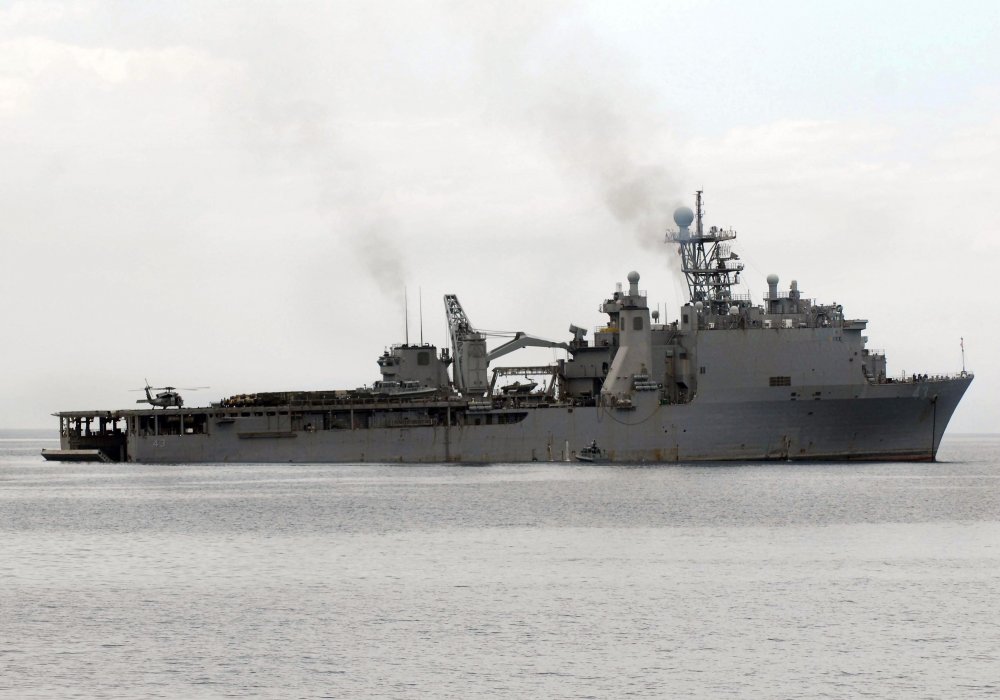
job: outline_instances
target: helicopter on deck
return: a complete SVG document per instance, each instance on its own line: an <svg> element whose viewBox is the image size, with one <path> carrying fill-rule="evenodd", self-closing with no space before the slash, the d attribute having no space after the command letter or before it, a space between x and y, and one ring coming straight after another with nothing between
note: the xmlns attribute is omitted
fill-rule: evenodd
<svg viewBox="0 0 1000 700"><path fill-rule="evenodd" d="M136 403L147 403L154 407L159 407L163 408L174 407L181 408L184 404L182 396L178 392L178 388L170 386L160 387L152 387L146 379L146 386L142 389L136 389L131 391L145 391L146 398L137 400ZM180 388L186 391L191 391L210 388L208 387L191 387L187 388ZM155 397L151 392L156 391Z"/></svg>

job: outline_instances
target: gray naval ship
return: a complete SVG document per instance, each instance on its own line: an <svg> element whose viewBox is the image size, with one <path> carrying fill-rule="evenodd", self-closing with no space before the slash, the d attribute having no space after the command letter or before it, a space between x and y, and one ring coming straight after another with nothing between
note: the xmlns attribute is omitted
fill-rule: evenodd
<svg viewBox="0 0 1000 700"><path fill-rule="evenodd" d="M703 226L700 191L693 210L684 206L674 213L677 229L667 232L667 243L677 248L690 295L675 321L661 322L658 311L651 312L635 271L599 307L607 318L588 341L587 330L571 324L566 341L550 341L521 332L490 351L486 334L474 328L455 294L443 297L452 341L450 349L422 343L395 345L377 358L380 380L355 390L267 392L232 396L206 407L187 408L174 390L150 397L144 409L58 412L62 449L44 452L46 458L168 463L257 462L331 462L464 463L544 461L645 462L744 460L883 460L934 461L945 428L973 377L969 372L889 378L884 353L866 348L865 320L847 318L841 306L806 299L795 281L780 290L778 277L771 274L763 304L735 292L743 266L733 249L734 230ZM543 366L493 366L500 357L528 346L563 348L568 358Z"/></svg>

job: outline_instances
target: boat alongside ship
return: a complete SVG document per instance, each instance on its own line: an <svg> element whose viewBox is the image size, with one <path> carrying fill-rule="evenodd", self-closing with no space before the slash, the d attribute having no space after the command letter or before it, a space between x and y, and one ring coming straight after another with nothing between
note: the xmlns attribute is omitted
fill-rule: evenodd
<svg viewBox="0 0 1000 700"><path fill-rule="evenodd" d="M592 441L591 444L583 448L576 456L577 461L589 463L600 463L605 461L605 455L603 450L597 445L596 441Z"/></svg>
<svg viewBox="0 0 1000 700"><path fill-rule="evenodd" d="M371 386L352 390L270 392L236 395L207 406L59 412L61 450L42 452L49 459L82 459L98 450L101 459L139 463L326 462L470 463L552 461L651 462L746 460L886 460L933 461L947 424L974 376L969 372L889 378L884 354L867 348L866 320L848 319L838 304L819 304L803 296L795 281L779 292L777 275L768 276L768 294L760 304L734 291L744 266L731 248L736 232L703 225L700 191L694 209L679 208L666 242L677 247L690 295L675 321L661 323L638 284L640 277L635 271L600 305L608 320L587 340L588 331L572 324L568 341L549 341L524 333L489 351L486 335L473 327L455 295L444 296L452 347L441 349L425 343L396 345L377 358L381 378ZM569 357L541 367L490 367L494 361L523 347L563 348ZM498 378L522 377L540 380L497 385ZM601 444L596 460L590 447Z"/></svg>

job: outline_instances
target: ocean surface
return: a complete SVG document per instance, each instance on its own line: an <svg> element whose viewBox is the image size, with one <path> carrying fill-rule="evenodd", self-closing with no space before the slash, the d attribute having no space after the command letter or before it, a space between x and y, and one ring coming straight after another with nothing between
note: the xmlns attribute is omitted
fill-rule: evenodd
<svg viewBox="0 0 1000 700"><path fill-rule="evenodd" d="M1000 694L1000 436L947 436L935 464L799 464L591 466L564 463L484 466L272 465L164 466L43 463L38 450L56 446L45 434L0 432L0 698L411 698L844 697L911 698L991 697Z"/></svg>

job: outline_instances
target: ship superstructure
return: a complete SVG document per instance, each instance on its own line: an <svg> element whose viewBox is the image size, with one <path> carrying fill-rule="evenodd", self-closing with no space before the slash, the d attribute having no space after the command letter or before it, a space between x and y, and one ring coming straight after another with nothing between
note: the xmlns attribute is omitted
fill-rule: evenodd
<svg viewBox="0 0 1000 700"><path fill-rule="evenodd" d="M767 296L759 303L736 291L743 265L732 247L737 232L704 224L700 191L693 210L683 206L675 212L676 229L667 233L666 242L678 250L689 293L675 321L661 323L639 286L640 275L633 271L600 306L607 319L588 341L586 329L571 324L567 341L551 341L522 332L489 351L486 334L474 327L455 294L443 297L452 346L443 350L426 343L394 345L377 358L380 378L370 386L347 390L275 392L233 395L207 407L59 412L62 449L45 455L51 458L93 458L140 462L515 462L574 459L591 445L600 444L601 462L636 462L789 459L933 460L946 425L973 377L969 372L889 378L884 353L867 349L866 320L846 318L839 304L820 304L803 296L796 281L781 291L777 275L769 275ZM493 366L498 359L526 346L564 349L568 357L543 366Z"/></svg>

